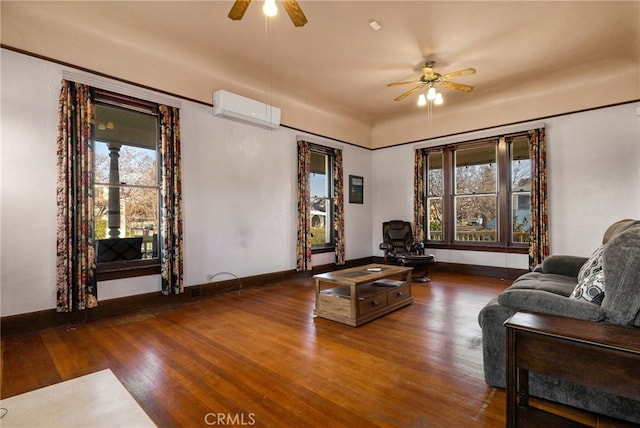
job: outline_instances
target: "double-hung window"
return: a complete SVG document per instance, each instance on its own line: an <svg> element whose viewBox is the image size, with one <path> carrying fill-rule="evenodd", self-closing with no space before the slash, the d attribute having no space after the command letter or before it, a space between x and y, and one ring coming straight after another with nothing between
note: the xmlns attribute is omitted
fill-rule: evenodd
<svg viewBox="0 0 640 428"><path fill-rule="evenodd" d="M158 250L159 246L160 168L158 144L158 109L156 105L97 90L95 110L94 229L99 273L110 272L106 278L152 273L159 270ZM150 270L150 265L157 268Z"/></svg>
<svg viewBox="0 0 640 428"><path fill-rule="evenodd" d="M312 242L312 251L316 252L320 252L324 250L333 250L335 243L334 228L335 206L334 201L335 195L334 180L335 155L333 150L312 144L310 151L310 175L309 179L310 185L310 207Z"/></svg>
<svg viewBox="0 0 640 428"><path fill-rule="evenodd" d="M424 153L424 203L426 240L430 245L454 248L507 247L524 250L529 240L531 165L529 155L529 142L527 134L512 134L476 141L426 149Z"/></svg>

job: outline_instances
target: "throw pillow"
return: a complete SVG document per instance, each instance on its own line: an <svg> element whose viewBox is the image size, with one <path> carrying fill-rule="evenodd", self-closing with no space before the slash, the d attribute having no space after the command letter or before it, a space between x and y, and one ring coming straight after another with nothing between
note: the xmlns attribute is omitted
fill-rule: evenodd
<svg viewBox="0 0 640 428"><path fill-rule="evenodd" d="M569 298L579 300L583 300L600 305L604 299L605 289L604 272L601 270L586 278L585 280L577 284Z"/></svg>
<svg viewBox="0 0 640 428"><path fill-rule="evenodd" d="M577 279L578 279L578 283L582 283L586 278L593 275L598 272L602 271L602 256L607 244L603 244L595 250L588 260L582 266L579 271Z"/></svg>

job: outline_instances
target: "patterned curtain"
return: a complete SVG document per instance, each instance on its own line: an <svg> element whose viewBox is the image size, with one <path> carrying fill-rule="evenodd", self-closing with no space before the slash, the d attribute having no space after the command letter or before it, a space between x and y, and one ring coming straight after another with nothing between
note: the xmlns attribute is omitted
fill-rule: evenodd
<svg viewBox="0 0 640 428"><path fill-rule="evenodd" d="M164 295L184 293L183 268L183 238L182 205L181 162L181 151L179 109L177 108L159 105L160 137L160 150L162 162L161 201L162 199L160 228L161 236L161 263L162 291Z"/></svg>
<svg viewBox="0 0 640 428"><path fill-rule="evenodd" d="M338 265L345 265L345 252L344 229L344 188L343 171L342 150L338 149L334 149L334 155L335 155L333 176L334 184L334 198L335 216L334 220L335 236L335 263Z"/></svg>
<svg viewBox="0 0 640 428"><path fill-rule="evenodd" d="M424 196L424 158L426 153L426 149L419 149L415 150L414 175L414 242L423 242L425 238L424 221L425 213Z"/></svg>
<svg viewBox="0 0 640 428"><path fill-rule="evenodd" d="M529 260L529 264L532 269L549 255L548 209L547 177L545 132L544 128L529 130L529 138L530 156L532 169L531 173L532 177L531 188L531 222Z"/></svg>
<svg viewBox="0 0 640 428"><path fill-rule="evenodd" d="M298 205L297 230L297 237L296 254L297 262L296 271L312 270L311 231L310 181L309 179L311 167L310 142L298 141Z"/></svg>
<svg viewBox="0 0 640 428"><path fill-rule="evenodd" d="M57 270L56 274L57 290L57 312L66 312L97 307L96 257L94 248L93 205L94 114L93 91L89 86L63 80L59 99L57 149Z"/></svg>

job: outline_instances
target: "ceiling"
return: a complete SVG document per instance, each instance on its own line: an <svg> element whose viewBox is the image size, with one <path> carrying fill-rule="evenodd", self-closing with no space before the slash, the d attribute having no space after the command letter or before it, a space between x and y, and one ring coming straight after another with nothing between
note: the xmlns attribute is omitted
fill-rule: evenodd
<svg viewBox="0 0 640 428"><path fill-rule="evenodd" d="M435 108L452 113L466 104L491 107L500 98L509 111L508 100L525 97L527 91L547 91L550 95L562 88L594 87L601 96L574 106L560 101L558 109L583 109L598 103L606 104L640 99L640 1L613 2L609 1L534 2L520 1L330 1L298 0L309 22L305 27L294 28L280 2L278 16L268 19L261 13L262 1L253 0L241 22L226 18L233 1L184 1L18 2L2 1L2 44L76 65L192 99L211 103L211 91L224 89L283 106L283 123L295 126L305 120L290 113L292 105L305 106L307 112L333 111L370 127L395 118L419 113L415 94L398 103L393 99L411 87L386 87L391 82L418 79L425 60L436 60L435 70L444 74L473 66L478 74L452 79L475 87L470 94L443 88L444 104ZM368 24L373 18L383 27L375 32ZM83 57L69 52L73 47L83 52ZM607 85L616 92L612 98L607 93ZM158 70L159 63L167 68L163 71Z"/></svg>

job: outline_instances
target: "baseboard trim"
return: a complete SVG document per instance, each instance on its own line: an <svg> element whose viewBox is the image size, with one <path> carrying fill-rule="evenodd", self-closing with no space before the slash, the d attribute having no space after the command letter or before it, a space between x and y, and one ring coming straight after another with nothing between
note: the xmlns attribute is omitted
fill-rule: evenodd
<svg viewBox="0 0 640 428"><path fill-rule="evenodd" d="M430 272L444 272L483 276L500 278L512 280L529 271L526 269L522 269L499 267L454 263L438 262L435 264L430 266ZM384 257L373 257L375 263L385 263Z"/></svg>
<svg viewBox="0 0 640 428"><path fill-rule="evenodd" d="M177 304L208 296L262 286L273 283L303 277L309 277L318 273L349 267L367 264L372 262L372 257L347 261L346 265L338 266L331 264L316 266L310 271L298 272L294 270L289 270L194 285L185 287L184 294L165 296L158 292L147 293L100 301L98 306L89 310L65 313L59 313L54 309L45 310L10 316L0 317L0 333L2 337L29 333L53 327L78 325L88 321L101 319L117 315L129 314L133 311L168 305Z"/></svg>
<svg viewBox="0 0 640 428"><path fill-rule="evenodd" d="M512 280L517 278L523 274L530 271L527 269L521 269L500 267L449 263L437 263L430 268L434 272L448 272L482 276L493 277Z"/></svg>
<svg viewBox="0 0 640 428"><path fill-rule="evenodd" d="M30 333L48 328L67 325L71 326L81 324L88 321L101 319L117 315L128 314L137 310L182 303L203 297L240 290L246 288L254 288L277 282L299 278L310 277L316 274L334 270L354 267L372 263L385 263L384 257L366 257L348 261L343 265L328 264L316 266L310 271L298 272L294 270L289 270L194 285L186 287L183 294L166 296L156 292L100 301L99 306L88 310L68 313L59 313L54 309L40 311L4 317L0 318L0 330L2 337ZM528 270L485 266L438 262L430 267L431 272L449 272L511 279L515 279Z"/></svg>

